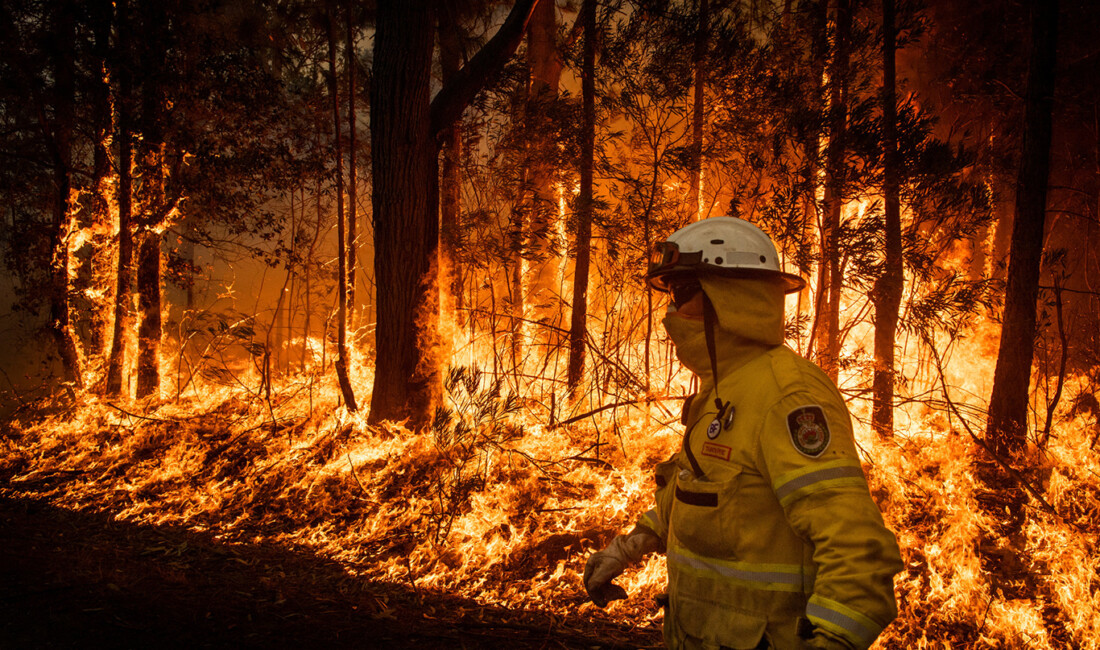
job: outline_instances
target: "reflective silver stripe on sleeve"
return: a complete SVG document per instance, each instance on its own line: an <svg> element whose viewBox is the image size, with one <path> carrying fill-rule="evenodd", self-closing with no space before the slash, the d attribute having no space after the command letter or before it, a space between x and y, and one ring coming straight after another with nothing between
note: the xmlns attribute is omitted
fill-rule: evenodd
<svg viewBox="0 0 1100 650"><path fill-rule="evenodd" d="M781 501L795 491L821 481L844 478L864 478L860 466L846 466L830 467L799 476L787 482L775 490L776 497Z"/></svg>
<svg viewBox="0 0 1100 650"><path fill-rule="evenodd" d="M850 640L857 642L857 647L866 648L872 644L881 632L881 629L873 629L859 621L842 613L824 606L811 600L806 607L806 614L812 621L817 618L819 622L830 623L846 632Z"/></svg>
<svg viewBox="0 0 1100 650"><path fill-rule="evenodd" d="M660 536L663 532L663 526L660 525L660 516L655 507L640 516L638 523L648 528Z"/></svg>
<svg viewBox="0 0 1100 650"><path fill-rule="evenodd" d="M711 561L687 555L670 548L667 554L668 562L679 564L701 572L711 573L721 577L746 582L759 589L778 591L801 591L809 587L807 578L798 567L792 567L790 571L776 570L775 566L752 568L746 563L730 563Z"/></svg>

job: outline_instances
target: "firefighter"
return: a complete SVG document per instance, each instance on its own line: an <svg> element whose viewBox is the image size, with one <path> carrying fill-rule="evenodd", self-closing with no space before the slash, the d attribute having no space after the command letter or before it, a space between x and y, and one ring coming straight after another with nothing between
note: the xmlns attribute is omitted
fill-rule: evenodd
<svg viewBox="0 0 1100 650"><path fill-rule="evenodd" d="M582 580L591 598L599 607L627 593L611 581L649 552L665 551L669 580L664 626L665 642L669 648L800 649L858 650L869 647L897 614L892 578L902 567L898 546L870 495L855 446L849 414L837 387L819 368L784 345L784 295L803 289L802 278L782 272L772 240L756 226L735 217L716 217L687 225L658 246L647 276L651 286L672 296L663 322L681 362L699 377L699 390L685 406L682 450L656 468L656 506L641 516L633 530L589 557Z"/></svg>

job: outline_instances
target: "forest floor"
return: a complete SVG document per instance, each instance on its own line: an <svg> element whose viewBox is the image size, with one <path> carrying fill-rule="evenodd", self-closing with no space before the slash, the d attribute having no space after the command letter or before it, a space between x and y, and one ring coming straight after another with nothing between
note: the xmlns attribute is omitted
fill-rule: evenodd
<svg viewBox="0 0 1100 650"><path fill-rule="evenodd" d="M470 600L393 583L375 582L353 575L340 563L274 544L227 544L210 535L179 528L157 527L120 522L105 513L68 510L9 486L0 486L0 648L471 648L594 648L653 647L661 642L651 631L627 630L597 621L568 620L549 612L486 607Z"/></svg>
<svg viewBox="0 0 1100 650"><path fill-rule="evenodd" d="M660 648L661 615L653 600L668 584L659 557L620 578L630 597L601 611L588 601L581 581L586 557L634 521L649 499L651 469L679 438L625 430L593 460L593 430L577 428L500 429L474 405L458 424L422 435L395 428L370 428L318 402L303 389L272 405L227 393L135 414L108 403L46 405L0 425L0 650L83 648ZM918 647L991 648L1010 650L1100 650L1096 584L1100 571L1100 457L1091 444L1095 423L1077 415L1055 428L1034 483L1043 500L976 475L976 446L963 434L916 432L880 444L869 438L868 485L901 545L906 569L895 581L900 615L874 647L893 650Z"/></svg>

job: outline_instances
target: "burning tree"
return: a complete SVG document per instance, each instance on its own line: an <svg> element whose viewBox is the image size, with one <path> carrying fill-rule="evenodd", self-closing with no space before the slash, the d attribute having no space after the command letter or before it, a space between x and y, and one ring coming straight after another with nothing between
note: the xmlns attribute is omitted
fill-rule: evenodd
<svg viewBox="0 0 1100 650"><path fill-rule="evenodd" d="M641 282L649 249L689 220L730 213L758 224L776 240L786 268L810 281L788 306L787 343L833 372L854 411L872 490L903 547L908 568L896 581L902 613L879 647L1097 647L1097 390L1096 125L1095 57L1086 38L1098 15L1088 2L1036 3L1064 29L1056 45L1021 9L951 3L631 1L468 3L69 2L14 2L0 8L3 193L10 285L27 324L50 333L33 386L6 364L13 402L0 439L0 496L10 501L37 495L67 509L98 509L124 521L207 529L233 548L258 540L300 548L385 585L503 607L513 623L554 605L562 644L588 645L600 633L626 646L656 643L659 614L644 601L663 589L663 566L655 560L624 576L632 599L601 613L586 604L577 572L586 554L647 506L652 467L680 445L676 420L694 383L653 321L660 304ZM978 432L1000 421L993 359L1011 352L1027 353L1015 384L1012 456ZM1035 103L1050 100L1050 173L1013 194L1020 161L1034 159L1024 89ZM1006 268L1027 260L1027 242L1039 297L1005 291ZM1017 306L1037 308L1036 334L1010 339ZM1027 74L1031 39L1047 66Z"/></svg>

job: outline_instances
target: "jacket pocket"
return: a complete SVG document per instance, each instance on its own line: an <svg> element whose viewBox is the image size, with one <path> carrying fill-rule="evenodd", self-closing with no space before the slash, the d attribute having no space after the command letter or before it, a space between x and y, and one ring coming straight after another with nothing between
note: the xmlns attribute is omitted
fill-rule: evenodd
<svg viewBox="0 0 1100 650"><path fill-rule="evenodd" d="M743 649L748 650L771 646L762 644L767 626L767 619L761 616L693 599L682 599L677 602L673 602L665 632L666 645L671 648L700 648L707 650Z"/></svg>
<svg viewBox="0 0 1100 650"><path fill-rule="evenodd" d="M662 489L674 484L674 480L678 471L678 469L675 458L657 464L654 471L657 489Z"/></svg>
<svg viewBox="0 0 1100 650"><path fill-rule="evenodd" d="M721 482L700 481L681 476L675 484L675 501L672 508L671 529L677 540L688 550L696 554L717 559L736 559L738 536L738 493L741 476L739 468L733 477Z"/></svg>

